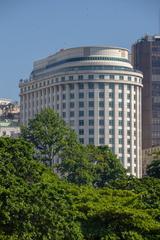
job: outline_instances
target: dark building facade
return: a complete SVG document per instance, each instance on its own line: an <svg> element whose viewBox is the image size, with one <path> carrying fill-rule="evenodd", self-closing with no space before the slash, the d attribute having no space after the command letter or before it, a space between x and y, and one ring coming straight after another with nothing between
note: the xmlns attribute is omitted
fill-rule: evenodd
<svg viewBox="0 0 160 240"><path fill-rule="evenodd" d="M143 79L142 100L142 149L148 148L154 146L160 145L160 35L156 35L154 36L146 36L135 43L132 47L132 63L135 68L143 72Z"/></svg>

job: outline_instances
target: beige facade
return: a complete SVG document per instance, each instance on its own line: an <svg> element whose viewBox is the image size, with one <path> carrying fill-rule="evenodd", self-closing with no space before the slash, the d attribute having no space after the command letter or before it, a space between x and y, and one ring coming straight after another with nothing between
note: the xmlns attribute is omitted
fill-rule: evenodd
<svg viewBox="0 0 160 240"><path fill-rule="evenodd" d="M109 47L80 47L78 48L66 49L44 59L35 62L33 68L31 75L29 80L21 80L19 85L20 89L21 123L27 124L28 120L34 117L36 113L40 112L43 108L50 107L59 113L64 119L77 133L82 144L108 145L112 150L121 160L123 165L128 171L131 174L141 177L141 110L142 73L134 70L128 59L128 50L119 48Z"/></svg>

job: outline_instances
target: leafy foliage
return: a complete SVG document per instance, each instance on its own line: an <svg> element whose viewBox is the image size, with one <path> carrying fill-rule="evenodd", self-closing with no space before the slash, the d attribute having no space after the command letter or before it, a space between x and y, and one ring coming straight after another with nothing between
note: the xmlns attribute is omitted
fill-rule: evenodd
<svg viewBox="0 0 160 240"><path fill-rule="evenodd" d="M62 157L62 162L59 164L58 169L59 170L61 175L68 181L80 185L86 184L88 185L92 185L98 187L103 187L109 183L112 180L124 178L126 177L126 172L119 160L111 151L107 146L103 146L97 147L90 145L86 146L86 147L79 145L79 149L77 146L77 150L75 155L69 155Z"/></svg>
<svg viewBox="0 0 160 240"><path fill-rule="evenodd" d="M67 126L63 120L51 109L44 109L41 113L36 115L35 119L29 120L28 127L22 127L22 134L23 138L30 142L35 146L36 150L36 158L40 160L45 163L49 163L50 166L52 166L58 170L61 176L68 181L80 185L85 185L83 184L92 185L98 187L102 187L106 185L111 180L123 178L127 175L119 160L110 150L107 146L101 147L88 146L86 147L82 145L78 142L77 137L74 131ZM61 159L61 163L53 166L53 161L56 158Z"/></svg>
<svg viewBox="0 0 160 240"><path fill-rule="evenodd" d="M139 240L143 239L148 240L155 240L160 239L160 208L158 204L160 196L157 194L160 186L160 179L155 179L147 178L142 181L134 179L116 180L112 184L112 188L94 188L90 186L80 186L68 183L61 180L47 167L39 162L31 159L34 152L32 146L28 143L21 139L0 138L0 233L0 239L7 240L33 240L31 239L56 240L112 240ZM153 192L152 187L154 184L156 196L155 198L148 198L147 192L152 197Z"/></svg>
<svg viewBox="0 0 160 240"><path fill-rule="evenodd" d="M51 109L44 109L41 113L37 114L34 119L30 119L27 128L26 126L22 126L21 131L22 137L27 141L33 143L36 149L36 158L49 165L52 166L54 158L59 156L62 152L65 154L65 152L70 150L74 151L74 149L78 143L77 141L77 137L74 131L65 124L64 120L59 117L58 113L55 112Z"/></svg>
<svg viewBox="0 0 160 240"><path fill-rule="evenodd" d="M147 166L147 175L151 177L160 178L160 160L154 160L151 164Z"/></svg>

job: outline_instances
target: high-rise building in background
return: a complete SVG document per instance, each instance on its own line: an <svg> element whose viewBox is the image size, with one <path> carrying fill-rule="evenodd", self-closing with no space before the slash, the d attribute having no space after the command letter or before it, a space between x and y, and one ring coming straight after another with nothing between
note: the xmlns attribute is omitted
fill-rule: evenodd
<svg viewBox="0 0 160 240"><path fill-rule="evenodd" d="M132 62L134 67L139 70L143 72L143 76L142 103L142 145L143 149L149 148L160 145L160 35L158 36L146 36L136 42L132 47Z"/></svg>
<svg viewBox="0 0 160 240"><path fill-rule="evenodd" d="M120 48L110 47L81 47L63 50L46 58L35 62L33 68L31 75L29 80L20 80L20 91L21 122L26 125L28 120L33 117L44 108L48 107L52 108L60 114L64 119L77 133L82 144L108 145L112 150L121 160L128 172L139 177L141 176L141 103L142 74L134 70L128 59L128 50Z"/></svg>

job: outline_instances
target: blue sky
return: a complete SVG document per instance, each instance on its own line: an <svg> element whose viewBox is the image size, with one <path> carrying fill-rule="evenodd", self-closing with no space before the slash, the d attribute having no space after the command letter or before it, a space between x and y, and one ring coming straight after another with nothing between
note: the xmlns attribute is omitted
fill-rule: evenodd
<svg viewBox="0 0 160 240"><path fill-rule="evenodd" d="M147 34L157 34L160 30L159 24L160 0L0 0L0 98L3 97L11 98L15 100L19 100L19 91L18 87L19 79L23 78L27 78L32 70L33 61L47 56L54 53L62 48L66 48L87 45L104 45L124 47L130 49L132 44L138 39Z"/></svg>

